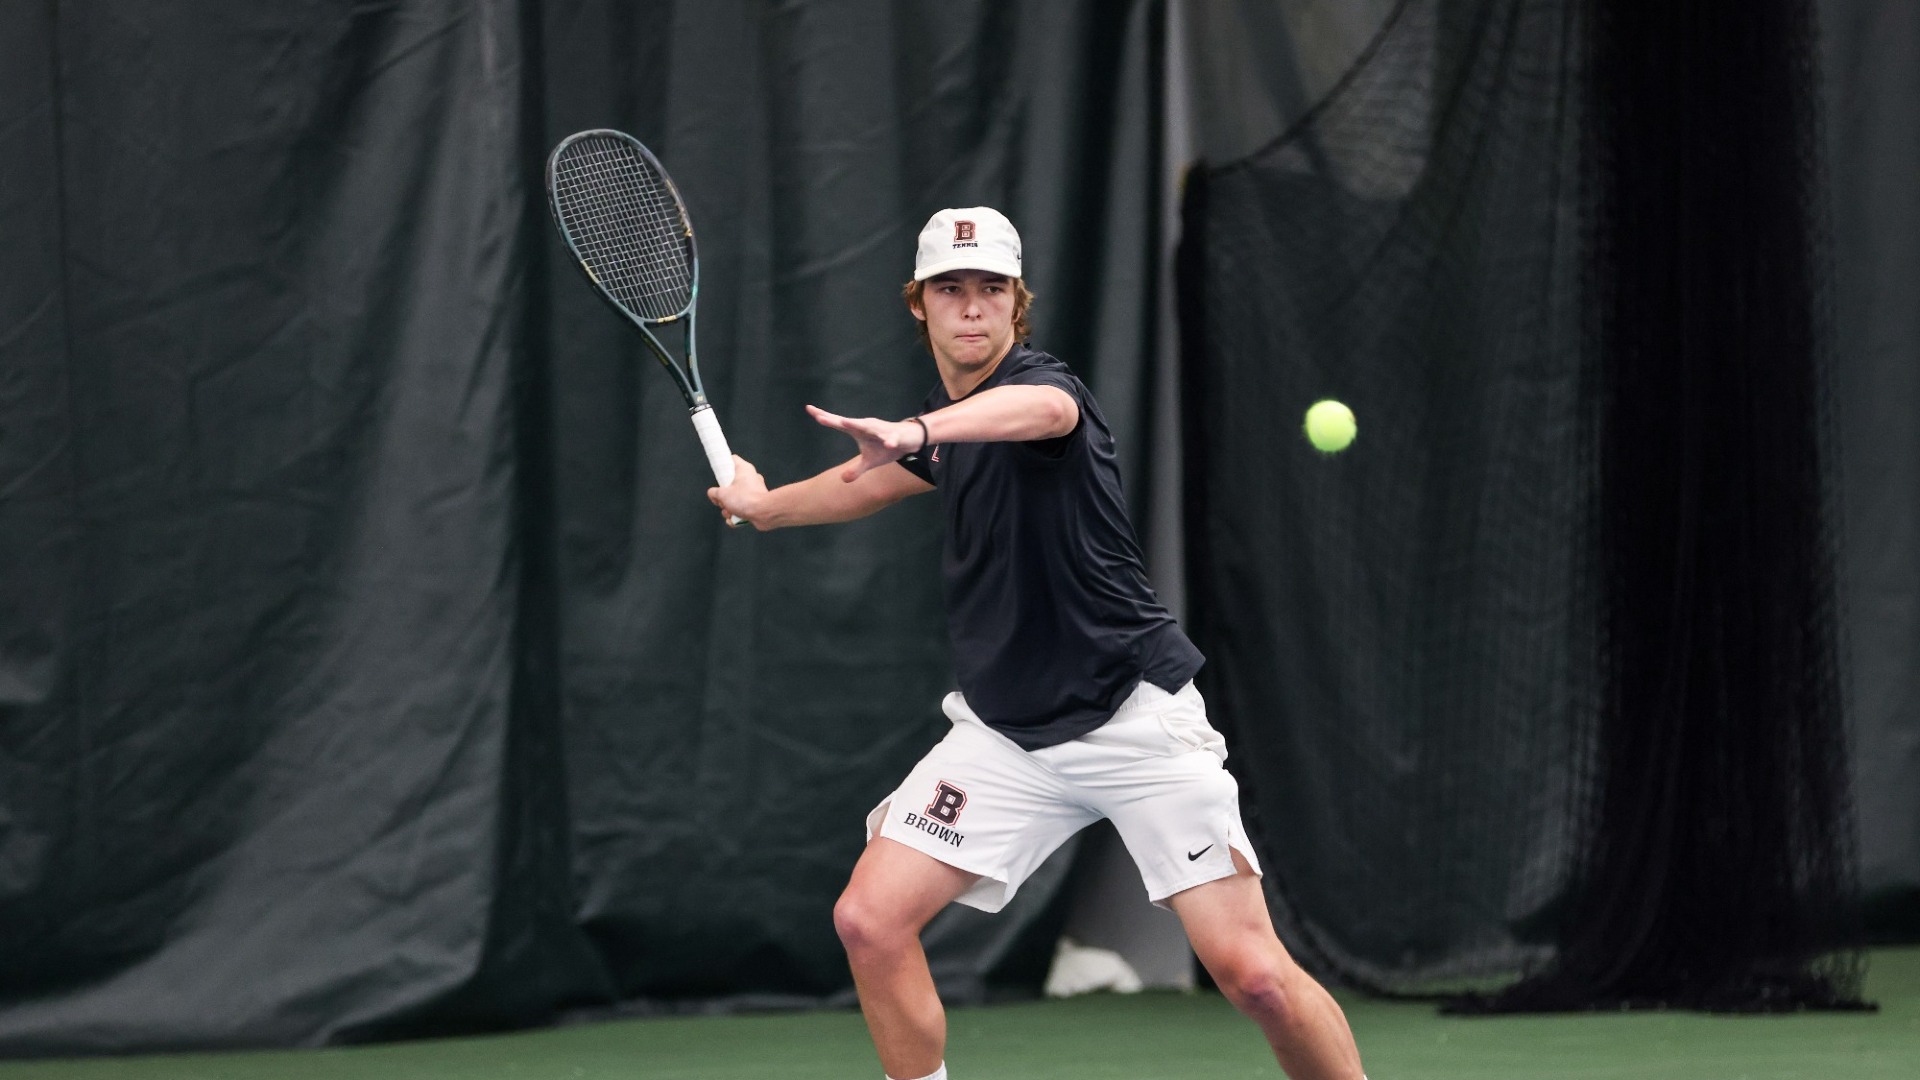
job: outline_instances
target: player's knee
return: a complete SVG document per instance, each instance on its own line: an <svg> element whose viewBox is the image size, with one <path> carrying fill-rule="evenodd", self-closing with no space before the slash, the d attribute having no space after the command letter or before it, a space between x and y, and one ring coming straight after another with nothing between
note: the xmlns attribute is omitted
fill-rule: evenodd
<svg viewBox="0 0 1920 1080"><path fill-rule="evenodd" d="M1222 965L1222 970L1214 972L1216 982L1222 991L1237 1008L1265 1026L1274 1024L1287 1025L1298 1010L1296 995L1283 965L1263 959L1243 958Z"/></svg>
<svg viewBox="0 0 1920 1080"><path fill-rule="evenodd" d="M839 938L850 955L868 954L885 951L903 944L911 936L883 906L872 903L863 895L850 888L841 895L834 908L834 924Z"/></svg>

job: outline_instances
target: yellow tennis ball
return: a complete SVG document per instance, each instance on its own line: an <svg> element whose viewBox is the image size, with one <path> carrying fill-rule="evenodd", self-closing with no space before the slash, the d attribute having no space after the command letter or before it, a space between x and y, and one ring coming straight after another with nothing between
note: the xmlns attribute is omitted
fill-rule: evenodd
<svg viewBox="0 0 1920 1080"><path fill-rule="evenodd" d="M1329 399L1316 402L1307 410L1303 427L1308 439L1316 449L1329 453L1337 452L1347 447L1357 435L1357 425L1353 412L1339 401Z"/></svg>

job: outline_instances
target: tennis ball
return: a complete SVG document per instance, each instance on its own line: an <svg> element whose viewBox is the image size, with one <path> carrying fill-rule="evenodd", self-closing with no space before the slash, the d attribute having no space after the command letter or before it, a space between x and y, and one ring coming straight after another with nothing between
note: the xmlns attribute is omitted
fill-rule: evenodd
<svg viewBox="0 0 1920 1080"><path fill-rule="evenodd" d="M1307 410L1303 427L1308 439L1316 449L1329 453L1337 452L1347 447L1356 436L1357 427L1354 415L1347 406L1337 401L1329 399L1316 402Z"/></svg>

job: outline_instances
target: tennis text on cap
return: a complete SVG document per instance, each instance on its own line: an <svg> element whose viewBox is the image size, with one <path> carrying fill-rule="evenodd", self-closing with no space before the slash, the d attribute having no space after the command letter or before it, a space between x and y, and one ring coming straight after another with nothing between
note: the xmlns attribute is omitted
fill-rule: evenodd
<svg viewBox="0 0 1920 1080"><path fill-rule="evenodd" d="M927 807L925 813L931 817L949 825L955 824L967 798L964 791L943 780L938 782L934 799Z"/></svg>
<svg viewBox="0 0 1920 1080"><path fill-rule="evenodd" d="M975 222L967 220L957 220L954 224L954 238L952 246L956 248L968 247L976 249L979 245L975 238L976 234L976 227Z"/></svg>

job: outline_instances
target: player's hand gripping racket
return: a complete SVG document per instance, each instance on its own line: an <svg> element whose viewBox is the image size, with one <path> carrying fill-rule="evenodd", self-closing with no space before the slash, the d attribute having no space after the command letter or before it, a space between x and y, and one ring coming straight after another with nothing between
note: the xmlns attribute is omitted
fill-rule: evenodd
<svg viewBox="0 0 1920 1080"><path fill-rule="evenodd" d="M720 486L729 485L736 474L730 449L702 386L697 360L694 323L698 286L698 261L690 217L675 186L653 154L636 139L618 131L599 129L576 133L561 141L549 156L546 178L550 207L560 233L598 292L636 327L682 393L711 468ZM654 328L681 321L684 329L684 368L654 334ZM742 519L729 517L730 525L741 524Z"/></svg>

